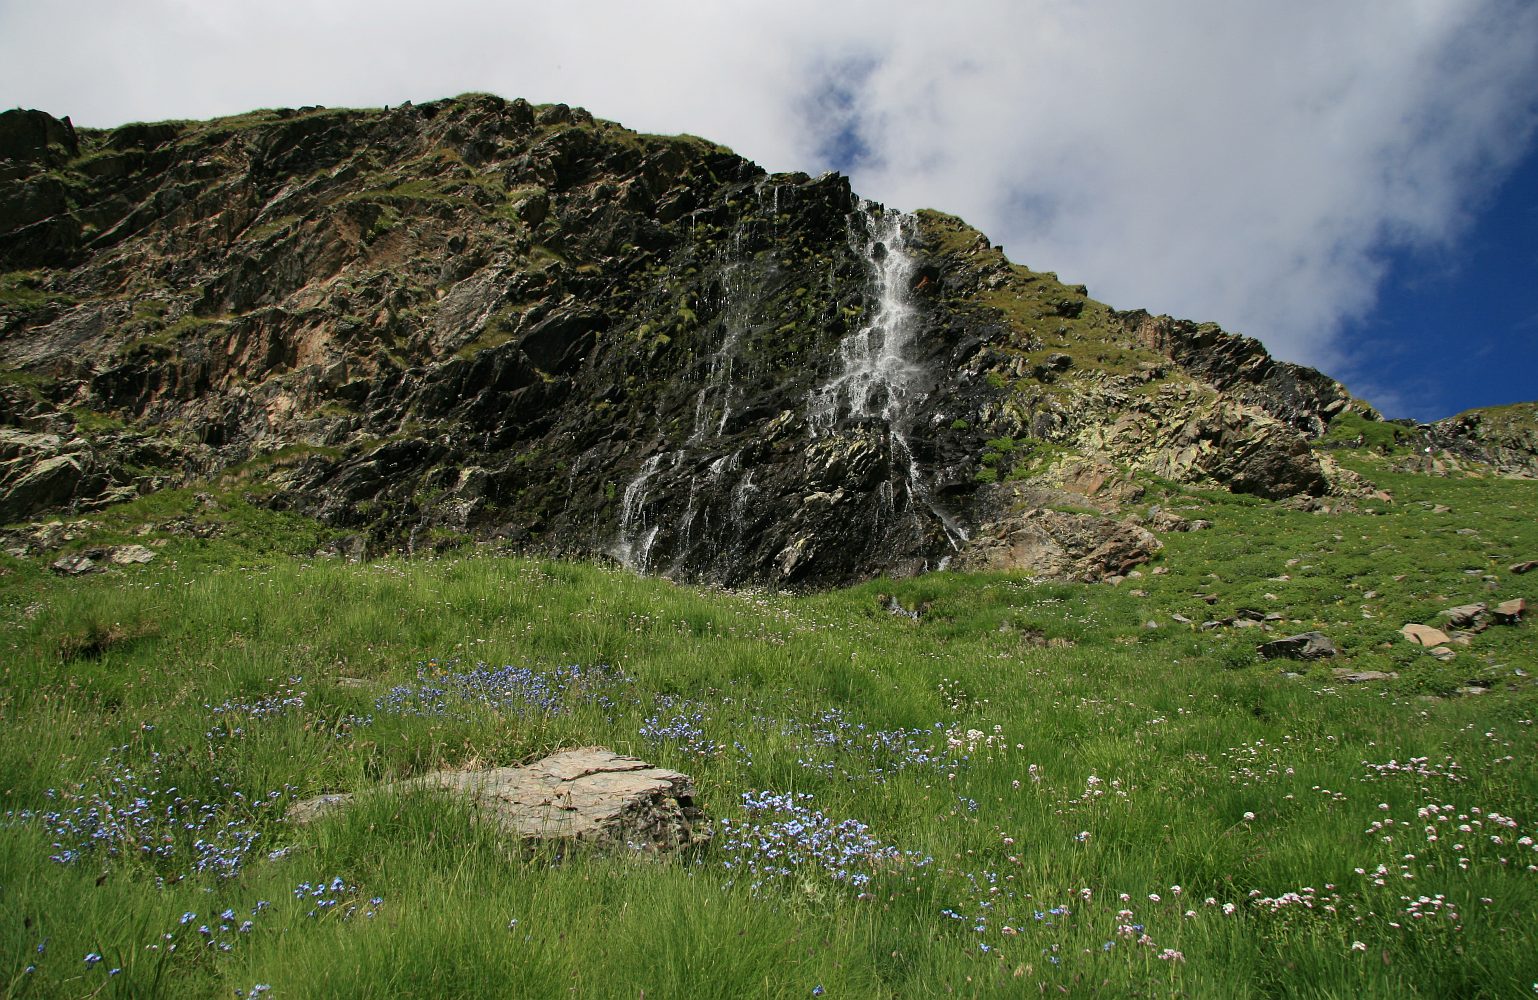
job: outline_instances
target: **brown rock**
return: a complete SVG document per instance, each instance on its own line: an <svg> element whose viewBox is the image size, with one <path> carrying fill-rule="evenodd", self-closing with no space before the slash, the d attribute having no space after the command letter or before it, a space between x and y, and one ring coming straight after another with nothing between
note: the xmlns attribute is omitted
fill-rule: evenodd
<svg viewBox="0 0 1538 1000"><path fill-rule="evenodd" d="M1108 517L1032 508L982 527L957 559L958 569L992 571L1002 570L1022 572L1039 577L1097 582L1121 575L1145 562L1162 548L1162 544L1152 533L1128 520L1116 520Z"/></svg>
<svg viewBox="0 0 1538 1000"><path fill-rule="evenodd" d="M625 848L656 852L702 845L712 836L702 811L695 803L692 779L683 774L654 766L598 746L562 751L525 766L475 770L440 771L382 787L381 792L439 789L470 798L486 817L525 842L573 842L606 849ZM295 802L288 811L290 822L307 823L348 806L355 796L348 794L331 794Z"/></svg>
<svg viewBox="0 0 1538 1000"><path fill-rule="evenodd" d="M1506 625L1514 625L1519 623L1525 613L1526 603L1524 598L1516 598L1500 603L1494 610L1494 618L1498 623Z"/></svg>
<svg viewBox="0 0 1538 1000"><path fill-rule="evenodd" d="M1534 569L1538 569L1538 561L1531 560L1513 564L1508 568L1511 573L1519 575L1524 574Z"/></svg>
<svg viewBox="0 0 1538 1000"><path fill-rule="evenodd" d="M1421 646L1430 647L1440 646L1450 641L1450 637L1440 630L1422 624L1410 623L1402 627L1401 633L1404 637Z"/></svg>

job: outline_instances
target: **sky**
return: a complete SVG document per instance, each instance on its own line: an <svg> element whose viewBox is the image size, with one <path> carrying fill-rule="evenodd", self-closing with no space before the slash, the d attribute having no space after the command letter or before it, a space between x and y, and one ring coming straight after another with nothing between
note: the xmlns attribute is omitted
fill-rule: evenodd
<svg viewBox="0 0 1538 1000"><path fill-rule="evenodd" d="M209 117L280 105L378 106L478 91L574 105L645 132L702 134L776 171L841 169L861 194L900 209L935 208L961 216L1003 246L1011 259L1080 284L1109 305L1210 322L1260 339L1276 357L1320 367L1391 416L1430 420L1470 408L1538 398L1538 2L1523 0L1297 0L1283 4L1222 0L976 0L961 4L852 0L585 0L581 3L457 0L0 0L0 107L35 107L99 128L129 121Z"/></svg>

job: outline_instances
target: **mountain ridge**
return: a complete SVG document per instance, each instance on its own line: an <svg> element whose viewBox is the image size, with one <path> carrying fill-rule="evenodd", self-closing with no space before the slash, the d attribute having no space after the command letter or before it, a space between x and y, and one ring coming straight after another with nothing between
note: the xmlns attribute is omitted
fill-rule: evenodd
<svg viewBox="0 0 1538 1000"><path fill-rule="evenodd" d="M1117 577L1156 550L1136 479L1148 475L1329 509L1378 492L1330 457L1333 446L1396 445L1452 470L1537 475L1531 408L1458 417L1423 428L1390 423L1323 373L1272 359L1258 342L1202 324L1107 307L1053 275L1011 263L981 232L941 212L898 213L859 200L842 175L775 174L696 136L647 137L570 107L471 95L384 110L278 109L200 123L154 123L91 131L33 110L0 113L0 522L231 476L263 503L357 532L369 548L427 549L474 539L557 555L612 557L638 570L731 585L824 586L954 564L1084 579Z"/></svg>

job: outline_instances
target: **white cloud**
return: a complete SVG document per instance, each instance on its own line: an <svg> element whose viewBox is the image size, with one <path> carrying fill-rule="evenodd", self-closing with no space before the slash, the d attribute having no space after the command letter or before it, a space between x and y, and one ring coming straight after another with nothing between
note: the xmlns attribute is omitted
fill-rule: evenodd
<svg viewBox="0 0 1538 1000"><path fill-rule="evenodd" d="M1538 111L1538 5L1522 0L1375 0L1252 5L1216 0L980 0L962 5L791 0L708 4L595 0L581 4L333 0L317 3L192 0L67 0L0 7L0 90L9 101L103 125L134 119L205 116L275 105L400 103L476 89L578 105L645 131L691 131L726 143L773 169L821 169L834 133L858 140L866 155L852 171L858 191L905 208L932 206L959 214L1004 244L1013 258L1089 284L1094 295L1122 308L1145 306L1259 336L1279 355L1339 369L1355 360L1337 336L1342 321L1370 310L1390 254L1453 239L1480 197L1528 146Z"/></svg>

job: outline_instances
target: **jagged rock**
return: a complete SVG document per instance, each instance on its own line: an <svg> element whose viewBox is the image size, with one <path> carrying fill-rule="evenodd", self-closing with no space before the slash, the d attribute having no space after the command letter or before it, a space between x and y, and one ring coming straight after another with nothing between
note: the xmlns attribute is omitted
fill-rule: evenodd
<svg viewBox="0 0 1538 1000"><path fill-rule="evenodd" d="M1337 413L1369 411L1320 373L1272 360L1255 341L1164 317L1117 313L1052 275L1021 267L960 220L929 211L907 216L862 202L841 175L773 174L701 138L643 136L575 109L480 95L378 111L313 108L256 112L230 123L166 122L92 131L35 111L5 112L0 138L10 173L0 189L0 270L39 272L28 303L0 310L0 365L26 377L37 392L0 389L0 412L19 427L83 444L0 459L0 522L198 481L271 455L264 500L363 538L366 551L415 550L466 538L557 556L609 556L636 570L716 583L811 587L921 572L951 561L1082 580L1120 576L1158 547L1135 523L1021 515L1030 508L1094 506L1110 513L1142 497L1139 472L1271 497L1363 490L1310 446ZM1078 501L1006 502L1049 452L1062 480L1040 484Z"/></svg>
<svg viewBox="0 0 1538 1000"><path fill-rule="evenodd" d="M342 559L350 563L358 563L367 559L367 542L362 536L353 535L342 538L334 539L323 544L314 554L315 558L332 559Z"/></svg>
<svg viewBox="0 0 1538 1000"><path fill-rule="evenodd" d="M1482 630L1482 622L1487 616L1487 606L1483 603L1476 603L1445 609L1441 614L1447 618L1450 626L1454 628Z"/></svg>
<svg viewBox="0 0 1538 1000"><path fill-rule="evenodd" d="M692 780L680 772L659 768L599 746L559 752L524 766L471 771L441 771L381 787L381 793L436 789L469 798L485 817L524 842L572 843L602 849L628 849L657 853L707 844L711 834L705 815L696 803ZM294 802L287 815L291 823L305 824L346 807L355 799L353 794L330 794Z"/></svg>
<svg viewBox="0 0 1538 1000"><path fill-rule="evenodd" d="M1192 522L1180 515L1163 508L1156 508L1150 513L1147 524L1152 530L1170 532L1183 532L1193 530Z"/></svg>
<svg viewBox="0 0 1538 1000"><path fill-rule="evenodd" d="M113 547L108 552L108 558L114 565L131 565L148 563L156 558L156 553L142 545L133 544Z"/></svg>
<svg viewBox="0 0 1538 1000"><path fill-rule="evenodd" d="M1477 462L1486 464L1502 475L1525 479L1538 478L1538 403L1528 402L1465 412L1422 428L1424 447L1432 448L1444 464Z"/></svg>
<svg viewBox="0 0 1538 1000"><path fill-rule="evenodd" d="M1507 625L1519 624L1525 613L1526 603L1525 598L1516 598L1499 603L1493 611L1495 621L1500 624Z"/></svg>
<svg viewBox="0 0 1538 1000"><path fill-rule="evenodd" d="M1438 629L1417 623L1409 623L1402 627L1401 634L1412 642L1425 647L1433 647L1442 645L1451 641L1447 634Z"/></svg>
<svg viewBox="0 0 1538 1000"><path fill-rule="evenodd" d="M1394 679L1398 676L1397 672L1390 672L1367 670L1353 670L1349 668L1336 668L1333 672L1334 679L1347 683L1362 683Z"/></svg>
<svg viewBox="0 0 1538 1000"><path fill-rule="evenodd" d="M1261 656L1266 659L1284 658L1302 660L1312 660L1331 657L1338 653L1334 644L1323 632L1312 631L1271 641L1257 647Z"/></svg>
<svg viewBox="0 0 1538 1000"><path fill-rule="evenodd" d="M51 569L64 575L76 576L98 571L102 568L90 556L80 553L59 556L50 566Z"/></svg>
<svg viewBox="0 0 1538 1000"><path fill-rule="evenodd" d="M1128 520L1117 521L1108 517L1038 509L1031 509L982 527L957 559L959 568L981 570L1009 570L1041 578L1074 579L1095 582L1118 576L1151 558L1163 546L1153 534Z"/></svg>
<svg viewBox="0 0 1538 1000"><path fill-rule="evenodd" d="M1519 575L1524 574L1534 569L1538 569L1538 561L1533 560L1520 562L1509 566L1509 572Z"/></svg>

